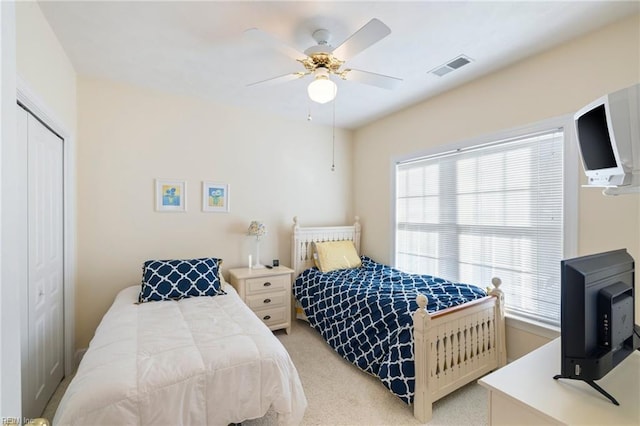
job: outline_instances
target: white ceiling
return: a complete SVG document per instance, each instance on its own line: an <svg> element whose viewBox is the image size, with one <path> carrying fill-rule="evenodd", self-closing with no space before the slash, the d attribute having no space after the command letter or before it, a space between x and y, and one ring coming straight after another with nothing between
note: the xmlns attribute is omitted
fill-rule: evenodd
<svg viewBox="0 0 640 426"><path fill-rule="evenodd" d="M310 102L305 91L311 76L270 87L245 87L250 83L303 69L302 65L279 52L244 35L244 30L255 27L267 32L300 51L316 44L311 35L314 30L324 27L332 33L332 46L336 46L374 17L391 27L391 34L353 58L346 65L358 69L403 78L402 86L392 91L349 81L339 81L335 108L336 126L354 128L447 90L626 16L640 12L640 1L594 1L482 2L476 1L348 2L332 1L265 2L261 1L206 1L62 2L40 1L43 12L79 74L100 77L184 95L201 97L217 103L264 111L297 120L306 120L310 111L316 123L331 124L333 103L322 105ZM472 63L441 78L428 72L462 54L474 59Z"/></svg>

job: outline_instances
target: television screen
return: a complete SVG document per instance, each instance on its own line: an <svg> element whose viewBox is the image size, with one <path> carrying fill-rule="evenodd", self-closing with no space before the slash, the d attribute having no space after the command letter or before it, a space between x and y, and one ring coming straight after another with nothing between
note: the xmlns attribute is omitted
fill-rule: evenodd
<svg viewBox="0 0 640 426"><path fill-rule="evenodd" d="M577 121L577 125L579 144L585 168L589 170L596 170L616 167L617 165L607 124L606 114L604 105L600 105L590 111L579 117Z"/></svg>
<svg viewBox="0 0 640 426"><path fill-rule="evenodd" d="M574 121L575 133L581 158L587 181L587 186L611 188L626 186L640 186L640 83L636 85L602 96L582 108L574 114Z"/></svg>

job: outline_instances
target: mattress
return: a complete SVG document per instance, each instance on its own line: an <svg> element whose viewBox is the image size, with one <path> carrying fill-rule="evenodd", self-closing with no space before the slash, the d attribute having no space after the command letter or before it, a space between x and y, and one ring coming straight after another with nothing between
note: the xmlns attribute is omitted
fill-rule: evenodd
<svg viewBox="0 0 640 426"><path fill-rule="evenodd" d="M286 350L280 342L243 302L233 288L226 285L227 294L213 297L196 297L173 301L162 301L136 304L140 286L129 287L120 292L103 318L75 375L62 398L53 421L54 425L124 425L128 424L181 425L226 425L264 416L270 408L276 412L279 424L300 424L307 402L297 371Z"/></svg>

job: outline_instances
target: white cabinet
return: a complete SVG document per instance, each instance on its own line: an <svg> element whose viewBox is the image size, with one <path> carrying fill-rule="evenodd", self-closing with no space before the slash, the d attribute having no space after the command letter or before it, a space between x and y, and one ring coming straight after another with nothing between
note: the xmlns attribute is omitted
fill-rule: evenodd
<svg viewBox="0 0 640 426"><path fill-rule="evenodd" d="M553 376L560 373L560 339L558 338L549 343L479 380L480 384L489 390L489 425L541 425L545 424L564 425L640 425L640 352L635 351L597 383L616 399L621 405L616 406L585 382L566 379L553 380Z"/></svg>

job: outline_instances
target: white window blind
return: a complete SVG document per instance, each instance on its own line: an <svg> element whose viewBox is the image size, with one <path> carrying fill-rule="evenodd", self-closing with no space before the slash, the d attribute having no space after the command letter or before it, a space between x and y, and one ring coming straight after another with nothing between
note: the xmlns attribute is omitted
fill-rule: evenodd
<svg viewBox="0 0 640 426"><path fill-rule="evenodd" d="M560 318L560 263L563 253L563 130L555 130L401 163L396 166L396 267L410 272L434 275L452 280L486 286L495 275L502 279L507 309L511 314L558 326Z"/></svg>

